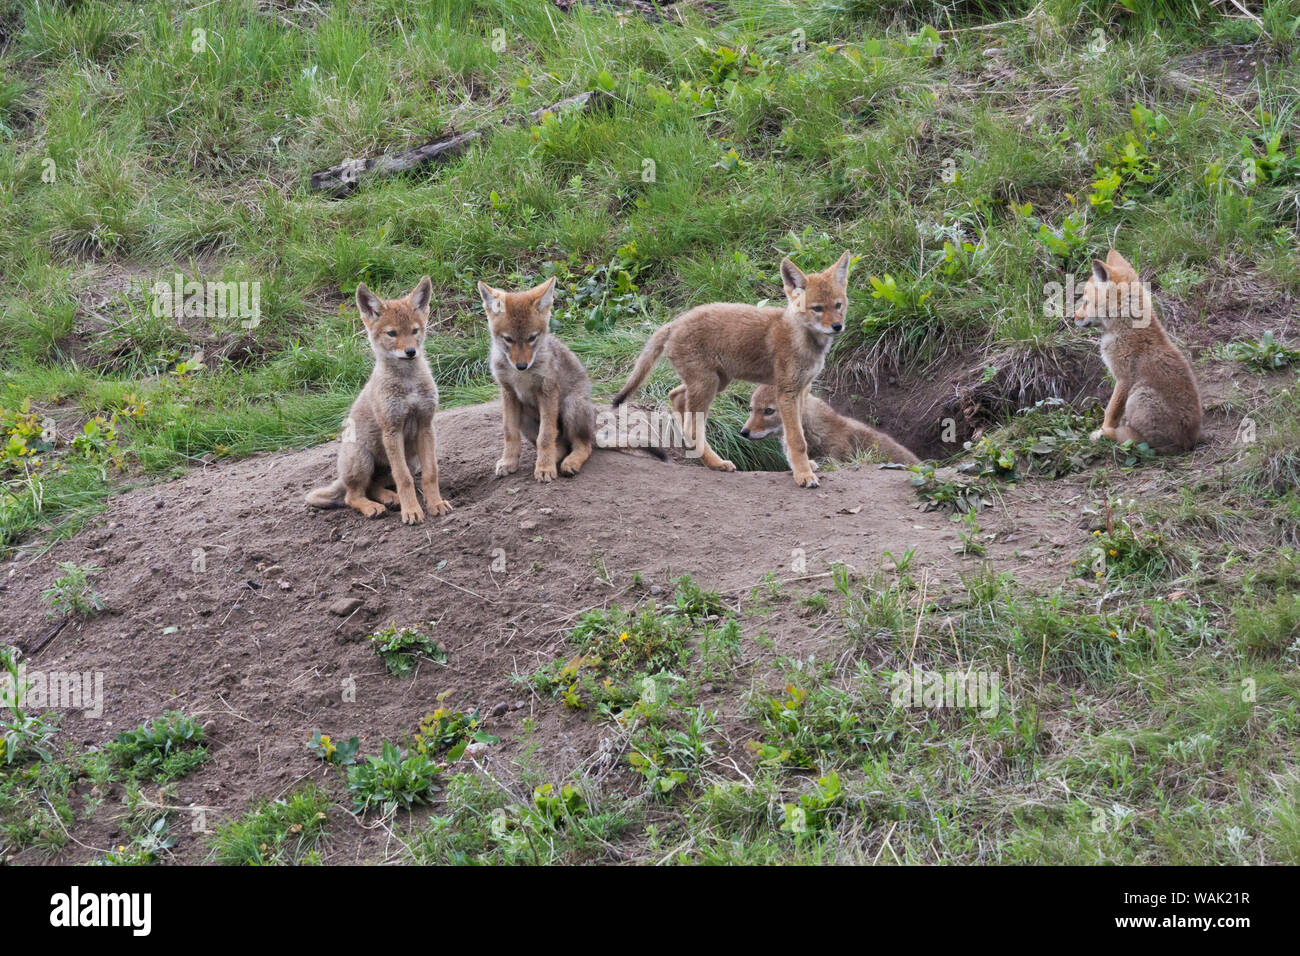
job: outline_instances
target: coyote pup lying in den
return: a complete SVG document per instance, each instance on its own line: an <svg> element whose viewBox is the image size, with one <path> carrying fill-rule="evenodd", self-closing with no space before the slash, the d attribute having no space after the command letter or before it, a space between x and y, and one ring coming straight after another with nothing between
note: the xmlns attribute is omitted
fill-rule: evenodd
<svg viewBox="0 0 1300 956"><path fill-rule="evenodd" d="M1188 452L1198 441L1202 420L1202 409L1198 390L1189 361L1169 339L1154 312L1154 305L1132 266L1112 248L1105 263L1094 259L1092 274L1084 289L1084 302L1074 316L1077 327L1099 326L1103 329L1100 345L1102 359L1115 378L1115 387L1106 408L1102 427L1090 436L1095 442L1101 435L1119 442L1144 442L1158 454Z"/></svg>
<svg viewBox="0 0 1300 956"><path fill-rule="evenodd" d="M714 470L735 471L734 463L721 458L708 446L705 430L708 412L714 397L734 379L776 386L776 404L786 425L786 444L796 484L805 487L817 487L803 429L803 408L810 384L822 370L834 336L843 330L847 305L846 287L850 253L846 253L826 271L807 275L786 258L779 267L788 301L784 308L718 302L695 307L657 330L645 345L624 388L612 400L616 408L646 381L660 355L665 353L683 382L668 395L685 437L695 445L705 465Z"/></svg>
<svg viewBox="0 0 1300 956"><path fill-rule="evenodd" d="M554 277L525 292L509 293L478 282L492 340L490 368L493 376L500 386L503 410L504 451L494 470L497 477L512 474L518 469L521 431L537 448L534 479L548 483L557 477L556 460L562 452L558 470L565 475L576 475L592 453L595 425L595 412L591 397L591 382L582 364L563 342L549 334L549 319L554 298Z"/></svg>
<svg viewBox="0 0 1300 956"><path fill-rule="evenodd" d="M802 425L807 442L809 458L813 459L825 457L840 460L849 460L862 453L873 453L882 460L905 464L918 464L919 458L889 436L857 420L839 414L825 401L810 394L805 398ZM749 417L740 433L743 437L757 441L772 435L781 435L784 447L783 422L776 402L777 394L774 385L760 385L751 396Z"/></svg>
<svg viewBox="0 0 1300 956"><path fill-rule="evenodd" d="M408 297L383 301L363 284L357 285L356 300L376 362L374 371L351 409L343 431L338 459L338 479L331 485L313 490L305 497L308 505L324 509L345 504L372 518L384 514L387 506L399 505L404 524L422 523L425 515L416 498L413 471L420 471L425 506L443 516L453 507L440 496L433 421L439 393L423 351L432 289L431 279L425 275ZM388 476L395 482L396 492L385 484Z"/></svg>

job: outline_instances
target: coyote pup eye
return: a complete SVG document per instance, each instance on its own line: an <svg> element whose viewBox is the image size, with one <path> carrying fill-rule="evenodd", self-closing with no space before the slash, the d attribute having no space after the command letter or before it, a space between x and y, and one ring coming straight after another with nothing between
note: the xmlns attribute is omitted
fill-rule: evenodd
<svg viewBox="0 0 1300 956"><path fill-rule="evenodd" d="M514 344L514 340L511 336L503 336L503 340L508 344Z"/></svg>
<svg viewBox="0 0 1300 956"><path fill-rule="evenodd" d="M820 314L823 310L825 308L821 305L815 305L810 308L815 312Z"/></svg>
<svg viewBox="0 0 1300 956"><path fill-rule="evenodd" d="M528 337L528 342L532 343L537 339L538 335L537 333L534 333Z"/></svg>
<svg viewBox="0 0 1300 956"><path fill-rule="evenodd" d="M775 413L775 409L771 408L765 408L763 411L764 416L771 416Z"/></svg>
<svg viewBox="0 0 1300 956"><path fill-rule="evenodd" d="M398 333L394 330L389 329L386 334L390 337L396 337Z"/></svg>

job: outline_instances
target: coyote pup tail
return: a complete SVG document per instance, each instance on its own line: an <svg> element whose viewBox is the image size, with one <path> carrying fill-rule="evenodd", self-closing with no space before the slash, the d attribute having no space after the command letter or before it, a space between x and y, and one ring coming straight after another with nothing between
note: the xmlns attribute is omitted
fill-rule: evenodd
<svg viewBox="0 0 1300 956"><path fill-rule="evenodd" d="M306 504L318 508L333 508L341 506L344 502L345 492L345 486L341 478L326 486L309 491L305 497Z"/></svg>
<svg viewBox="0 0 1300 956"><path fill-rule="evenodd" d="M612 406L617 407L629 398L644 382L649 376L666 345L671 329L671 323L663 326L655 332L645 344L626 383L622 389L612 400Z"/></svg>

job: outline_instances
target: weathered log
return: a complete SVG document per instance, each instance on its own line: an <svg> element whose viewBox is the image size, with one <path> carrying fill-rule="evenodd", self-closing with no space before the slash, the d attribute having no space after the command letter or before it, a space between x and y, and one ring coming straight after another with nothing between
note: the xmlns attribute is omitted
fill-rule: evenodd
<svg viewBox="0 0 1300 956"><path fill-rule="evenodd" d="M348 159L330 168L311 174L310 191L324 191L336 196L343 196L354 190L361 179L388 176L409 171L434 162L443 162L462 154L469 146L483 138L489 130L474 130L449 136L396 154L386 154L375 157ZM602 91L595 90L584 92L560 101L547 107L532 111L528 115L532 122L541 122L547 114L555 114L581 109L599 109L607 107L612 98ZM501 122L509 123L511 119L507 118Z"/></svg>

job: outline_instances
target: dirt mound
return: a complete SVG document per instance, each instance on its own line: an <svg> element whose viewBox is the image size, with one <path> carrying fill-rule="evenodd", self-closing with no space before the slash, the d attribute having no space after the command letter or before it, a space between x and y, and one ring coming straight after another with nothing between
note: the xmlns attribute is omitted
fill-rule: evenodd
<svg viewBox="0 0 1300 956"><path fill-rule="evenodd" d="M318 512L303 505L303 493L332 476L337 444L206 467L176 481L123 493L81 534L36 557L20 556L0 567L0 588L14 631L4 638L31 649L52 627L39 593L55 579L60 560L100 566L94 582L110 610L68 626L28 661L31 669L104 673L103 719L62 712L62 740L96 745L171 708L208 722L214 757L175 786L182 803L210 807L209 825L239 814L257 797L280 795L305 777L327 773L303 745L313 732L362 737L364 753L374 753L382 739L403 740L446 693L445 705L499 714L489 723L501 739L495 764L507 778L521 718L533 715L542 761L563 775L597 750L598 725L538 700L516 678L565 653L565 631L587 609L669 595L673 578L684 573L739 603L768 575L829 590L828 569L836 560L865 571L879 569L884 554L917 551L912 574L927 574L932 595L961 589L959 576L976 570L955 551L959 536L945 515L918 512L907 472L870 466L829 471L818 490L796 489L789 473L712 473L694 463L662 463L636 453L598 452L578 477L541 485L531 480L532 454L526 450L520 473L504 480L491 475L499 444L499 411L494 404L442 412L437 417L442 489L456 509L447 517L407 528L394 513L370 521L349 510ZM1015 505L983 516L993 567L1014 568L1019 576L1055 575L1085 536L1060 506L1015 489ZM449 657L446 666L423 665L412 679L390 677L365 636L388 623L431 622ZM794 612L763 622L780 654L825 650L826 629L802 625ZM111 813L101 812L80 828L60 860L87 860L115 840ZM348 818L331 859L373 859L382 854L373 832ZM204 841L184 826L177 859L203 859ZM344 681L355 681L355 700L344 699Z"/></svg>

